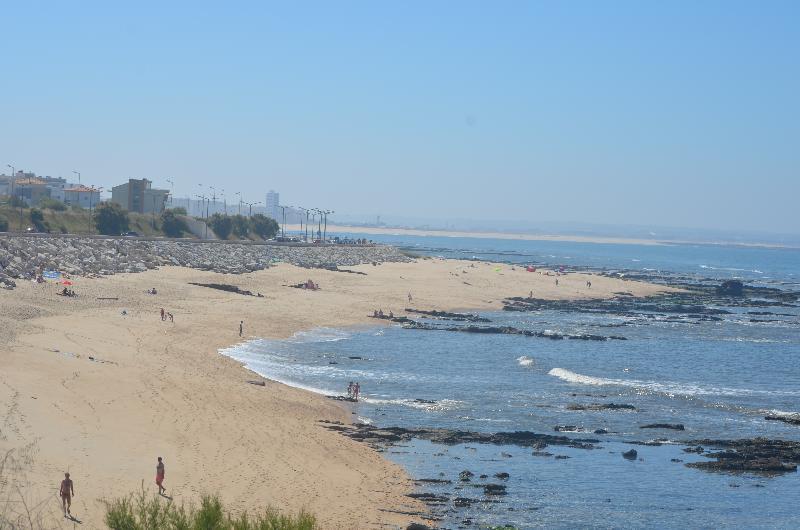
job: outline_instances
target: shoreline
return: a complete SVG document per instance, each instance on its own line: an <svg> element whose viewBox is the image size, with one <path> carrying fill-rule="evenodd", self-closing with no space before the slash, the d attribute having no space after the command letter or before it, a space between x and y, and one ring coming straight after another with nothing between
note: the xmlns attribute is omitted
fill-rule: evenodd
<svg viewBox="0 0 800 530"><path fill-rule="evenodd" d="M253 510L270 504L288 512L304 508L316 514L323 528L402 526L425 518L406 514L426 511L420 502L405 496L415 488L406 471L376 452L319 427L319 420L352 421L341 404L304 390L268 382L262 387L245 383L253 372L219 350L236 346L239 319L244 320L246 337L284 338L319 327L361 326L375 305L401 312L408 292L413 290L415 308L496 310L502 299L534 288L540 296L566 299L586 296L603 297L623 288L644 295L669 290L662 286L584 274L564 275L560 289L551 284L552 277L528 273L516 268L452 260L421 260L411 263L355 266L365 276L281 265L257 272L235 276L175 267L95 279L77 278L74 288L80 298L69 300L54 296L55 285L25 282L14 291L0 293L8 312L0 316L0 344L8 353L9 369L0 375L3 402L12 404L13 433L4 444L13 447L36 441L38 457L28 474L31 492L44 491L68 466L77 484L76 510L90 526L101 526L99 498L124 495L137 490L143 477L149 485L156 453L164 455L168 466L167 484L178 499L195 502L202 492L217 492L236 510ZM227 282L266 296L259 298L188 285L192 280ZM310 277L323 286L319 292L286 287ZM175 323L159 322L158 307L163 304L175 315ZM596 284L590 293L581 288L587 276ZM150 286L159 288L157 297L144 293ZM97 300L112 293L118 300ZM50 513L57 513L51 502L46 505Z"/></svg>
<svg viewBox="0 0 800 530"><path fill-rule="evenodd" d="M553 234L536 234L482 231L465 231L449 230L354 226L334 224L329 224L327 228L328 235L337 232L371 235L403 235L429 237L469 238L529 241L568 242L581 243L635 245L655 246L692 245L755 248L795 250L800 249L800 245L789 245L774 243L752 242L692 240L672 239L650 239L608 236L588 236ZM299 231L300 225L287 225L285 230L294 232Z"/></svg>

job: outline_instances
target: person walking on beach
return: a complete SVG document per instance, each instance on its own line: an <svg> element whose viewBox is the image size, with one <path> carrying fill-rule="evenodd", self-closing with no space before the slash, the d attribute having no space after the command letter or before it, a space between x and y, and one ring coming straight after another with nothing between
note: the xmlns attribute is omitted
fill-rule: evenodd
<svg viewBox="0 0 800 530"><path fill-rule="evenodd" d="M587 279L586 285L587 283L587 288L591 288L591 281L588 281Z"/></svg>
<svg viewBox="0 0 800 530"><path fill-rule="evenodd" d="M163 487L163 483L165 476L165 466L162 459L159 455L158 460L156 473L156 477L155 481L158 486L160 495L164 495L167 489Z"/></svg>
<svg viewBox="0 0 800 530"><path fill-rule="evenodd" d="M353 398L354 390L354 382L352 381L350 381L347 390L347 394L348 398Z"/></svg>
<svg viewBox="0 0 800 530"><path fill-rule="evenodd" d="M408 295L408 302L409 304L412 303L412 299L413 300L411 292L409 290Z"/></svg>
<svg viewBox="0 0 800 530"><path fill-rule="evenodd" d="M356 382L353 388L353 396L356 402L357 401L358 401L360 393L360 383Z"/></svg>
<svg viewBox="0 0 800 530"><path fill-rule="evenodd" d="M67 472L64 479L61 481L59 494L62 500L62 505L64 512L64 518L71 516L71 499L74 495L74 486L73 482L70 478L70 474Z"/></svg>
<svg viewBox="0 0 800 530"><path fill-rule="evenodd" d="M161 320L164 321L165 319L165 311L163 307L160 310Z"/></svg>
<svg viewBox="0 0 800 530"><path fill-rule="evenodd" d="M559 281L557 277L555 280L555 285L557 286L559 285Z"/></svg>
<svg viewBox="0 0 800 530"><path fill-rule="evenodd" d="M243 321L240 321L239 330L239 337L242 337L243 333Z"/></svg>

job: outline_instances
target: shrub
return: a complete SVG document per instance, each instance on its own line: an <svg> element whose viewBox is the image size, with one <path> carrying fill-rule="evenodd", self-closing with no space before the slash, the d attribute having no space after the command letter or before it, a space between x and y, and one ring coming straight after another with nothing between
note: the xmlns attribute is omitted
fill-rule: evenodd
<svg viewBox="0 0 800 530"><path fill-rule="evenodd" d="M215 213L206 221L217 236L222 239L227 239L231 234L233 227L233 223L230 217Z"/></svg>
<svg viewBox="0 0 800 530"><path fill-rule="evenodd" d="M244 216L240 215L236 215L232 217L233 226L232 230L235 235L240 238L246 238L249 232L250 227L248 218Z"/></svg>
<svg viewBox="0 0 800 530"><path fill-rule="evenodd" d="M250 219L250 225L253 232L263 239L269 239L273 237L278 233L279 227L277 221L262 214L255 214Z"/></svg>
<svg viewBox="0 0 800 530"><path fill-rule="evenodd" d="M129 221L128 212L122 208L119 204L112 202L106 202L98 205L93 214L93 220L99 233L106 235L119 235L129 230Z"/></svg>
<svg viewBox="0 0 800 530"><path fill-rule="evenodd" d="M114 530L315 530L319 528L314 517L302 511L295 516L283 515L271 508L266 509L263 514L249 515L245 512L236 517L227 512L217 496L204 496L199 507L179 505L154 495L150 498L143 489L140 494L105 502L106 507L105 522L108 527Z"/></svg>
<svg viewBox="0 0 800 530"><path fill-rule="evenodd" d="M50 230L49 224L44 220L44 216L42 211L36 208L30 209L30 216L31 222L34 226L37 232L49 232Z"/></svg>
<svg viewBox="0 0 800 530"><path fill-rule="evenodd" d="M49 209L55 211L67 211L67 205L60 201L50 198L46 198L41 200L40 199L38 206L42 209Z"/></svg>
<svg viewBox="0 0 800 530"><path fill-rule="evenodd" d="M26 202L24 200L17 196L12 196L9 202L10 206L17 208L27 208L28 206Z"/></svg>
<svg viewBox="0 0 800 530"><path fill-rule="evenodd" d="M182 207L176 207L166 210L172 212L176 215L182 215L184 216L188 215L186 208Z"/></svg>
<svg viewBox="0 0 800 530"><path fill-rule="evenodd" d="M0 232L7 232L9 228L9 224L8 220L4 217L0 215Z"/></svg>
<svg viewBox="0 0 800 530"><path fill-rule="evenodd" d="M188 227L184 219L176 215L175 210L165 210L161 216L162 230L168 237L182 237L184 233L189 231Z"/></svg>

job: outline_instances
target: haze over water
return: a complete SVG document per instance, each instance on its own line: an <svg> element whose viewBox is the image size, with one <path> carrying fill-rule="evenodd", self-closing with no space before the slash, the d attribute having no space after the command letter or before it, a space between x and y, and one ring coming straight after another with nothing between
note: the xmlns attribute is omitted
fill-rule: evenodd
<svg viewBox="0 0 800 530"><path fill-rule="evenodd" d="M763 419L767 414L800 415L800 309L790 304L766 318L752 308L720 307L731 312L716 322L630 317L590 312L543 310L530 313L502 312L485 314L496 324L540 331L624 335L628 340L599 342L402 329L398 326L341 330L321 329L300 333L285 341L257 340L224 351L266 377L326 394L342 394L350 380L360 381L364 399L352 409L360 420L381 426L438 427L487 432L523 430L553 434L554 426L571 426L574 437L600 437L600 448L591 451L558 447L546 449L570 459L531 456L530 448L475 445L446 447L419 441L387 451L389 457L405 465L413 477L457 479L464 468L478 474L510 473L507 496L499 503L482 503L447 514L445 526L510 523L520 528L589 526L602 527L713 527L723 525L750 527L787 527L796 520L800 485L797 472L778 477L714 474L684 467L684 463L705 458L685 453L670 441L710 438L768 437L800 440L800 427ZM513 262L588 265L595 268L661 273L702 283L738 277L755 284L796 290L800 265L800 251L734 247L607 245L452 238L414 238L384 238L431 254ZM633 404L639 411L570 411L569 404L612 403ZM686 431L642 430L646 423L683 423ZM668 440L661 447L632 446L626 441ZM636 447L641 461L628 462L619 454ZM458 495L481 497L467 484ZM605 429L610 434L594 435L596 429Z"/></svg>

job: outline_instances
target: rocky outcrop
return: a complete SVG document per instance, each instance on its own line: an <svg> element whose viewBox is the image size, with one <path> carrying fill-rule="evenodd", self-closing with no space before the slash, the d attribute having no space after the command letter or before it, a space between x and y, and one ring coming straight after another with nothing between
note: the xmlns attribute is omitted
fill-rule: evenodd
<svg viewBox="0 0 800 530"><path fill-rule="evenodd" d="M622 404L608 403L606 404L571 404L566 406L567 410L576 411L594 411L617 410L628 410L635 411L637 410L635 406L627 404Z"/></svg>
<svg viewBox="0 0 800 530"><path fill-rule="evenodd" d="M98 276L119 273L134 273L171 265L231 274L240 274L264 269L277 261L310 268L327 268L362 264L411 260L392 246L351 246L337 245L315 246L295 246L233 242L156 240L121 238L64 236L30 237L14 235L0 236L0 285L14 288L13 278L31 279L44 270L55 270L74 276Z"/></svg>
<svg viewBox="0 0 800 530"><path fill-rule="evenodd" d="M716 288L716 293L720 295L727 296L732 296L739 297L743 296L743 292L744 284L739 280L725 280L721 285Z"/></svg>
<svg viewBox="0 0 800 530"><path fill-rule="evenodd" d="M376 446L395 444L401 442L406 442L416 438L446 445L453 445L469 443L476 443L498 445L512 445L539 448L549 445L556 445L582 449L593 449L600 440L591 438L570 438L565 436L541 434L528 431L522 431L487 433L436 428L413 428L389 427L381 428L365 424L344 425L323 421L321 423L328 429L340 432L349 438Z"/></svg>
<svg viewBox="0 0 800 530"><path fill-rule="evenodd" d="M703 455L714 460L711 461L694 462L685 464L689 467L710 471L743 472L751 472L775 474L797 471L797 465L800 461L800 442L785 440L771 440L764 438L729 440L696 440L687 442L695 447L690 451L700 453L705 445L724 450L708 452Z"/></svg>
<svg viewBox="0 0 800 530"><path fill-rule="evenodd" d="M653 423L655 424L649 424L640 426L641 429L661 429L678 430L682 431L685 430L684 424Z"/></svg>

